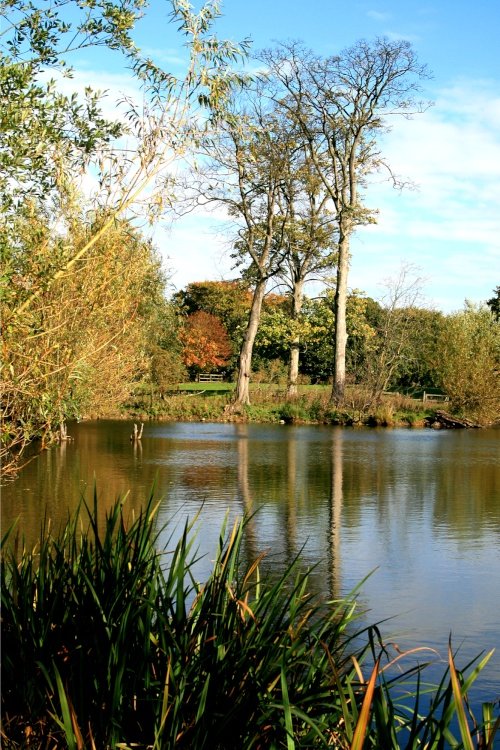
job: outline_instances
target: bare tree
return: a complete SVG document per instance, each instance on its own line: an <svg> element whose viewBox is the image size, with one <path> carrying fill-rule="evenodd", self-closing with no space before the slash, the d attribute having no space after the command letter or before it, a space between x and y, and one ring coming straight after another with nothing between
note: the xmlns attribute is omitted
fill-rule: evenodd
<svg viewBox="0 0 500 750"><path fill-rule="evenodd" d="M378 404L384 391L388 389L395 376L416 355L414 329L421 321L424 279L418 275L418 269L411 264L403 263L397 275L386 280L384 284L386 291L380 301L380 316L366 366L365 383L368 387L369 395L368 405Z"/></svg>
<svg viewBox="0 0 500 750"><path fill-rule="evenodd" d="M414 99L420 80L427 75L425 67L419 64L415 53L408 42L377 39L372 44L362 41L336 56L322 59L294 43L282 45L275 50L264 52L261 57L268 67L270 73L282 86L276 97L295 120L305 136L311 158L335 209L338 232L338 260L336 278L334 348L334 379L332 400L340 405L344 399L346 364L346 306L351 237L357 226L374 221L374 214L364 207L361 194L369 175L386 165L380 154L377 139L388 128L390 115L407 115L424 110L424 105ZM399 181L389 172L396 185Z"/></svg>
<svg viewBox="0 0 500 750"><path fill-rule="evenodd" d="M253 349L261 315L262 305L268 281L277 274L282 265L286 246L285 229L290 208L281 200L281 186L289 159L290 145L288 134L279 128L273 112L268 110L257 85L252 91L248 90L225 116L220 119L217 137L209 146L210 163L196 183L191 185L201 202L214 202L225 206L235 225L234 257L238 266L243 266L243 274L251 283L253 290L250 312L240 351L237 384L233 404L233 410L249 403L249 387Z"/></svg>
<svg viewBox="0 0 500 750"><path fill-rule="evenodd" d="M300 321L304 297L305 284L310 280L332 269L336 262L336 227L334 215L329 207L331 201L312 163L306 144L299 137L293 164L289 163L281 185L280 198L285 205L288 219L285 229L286 249L284 260L279 276L290 291L291 335L287 390L288 398L296 397L299 366L301 339L301 326Z"/></svg>

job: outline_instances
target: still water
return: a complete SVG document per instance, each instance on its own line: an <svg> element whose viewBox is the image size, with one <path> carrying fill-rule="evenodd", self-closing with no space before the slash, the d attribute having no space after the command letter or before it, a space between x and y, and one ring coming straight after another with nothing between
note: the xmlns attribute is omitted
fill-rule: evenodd
<svg viewBox="0 0 500 750"><path fill-rule="evenodd" d="M473 701L500 699L500 430L453 431L368 429L308 426L276 426L197 423L147 423L140 446L130 443L131 424L114 420L73 424L68 430L74 441L45 452L23 469L19 479L2 487L2 524L4 532L15 518L28 540L35 540L44 513L58 525L83 495L90 501L95 480L101 500L108 504L117 496L130 490L129 507L139 508L155 483L155 494L161 501L159 521L166 526L160 541L166 546L174 529L181 529L186 518L198 517L198 548L202 556L195 573L201 581L210 568L223 520L254 512L245 537L245 555L250 559L266 551L263 568L282 569L300 552L305 566L315 565L310 584L327 598L346 594L368 575L358 597L365 623L385 621L380 630L403 648L417 645L435 648L445 660L450 631L461 667L482 650L497 649L473 693Z"/></svg>

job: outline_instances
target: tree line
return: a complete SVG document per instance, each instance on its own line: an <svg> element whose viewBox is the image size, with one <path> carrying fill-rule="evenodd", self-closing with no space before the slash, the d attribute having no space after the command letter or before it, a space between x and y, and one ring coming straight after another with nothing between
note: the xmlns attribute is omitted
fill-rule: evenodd
<svg viewBox="0 0 500 750"><path fill-rule="evenodd" d="M0 173L2 285L2 452L7 462L35 437L48 441L64 420L121 403L140 380L155 383L208 368L222 370L237 379L233 408L240 411L248 402L252 371L287 367L287 396L295 397L300 377L332 382L332 402L342 405L348 382L368 382L372 398L391 386L433 383L451 392L453 386L443 373L446 365L462 374L467 356L479 370L470 390L477 395L479 376L487 381L494 400L498 395L498 311L494 297L486 308L469 308L453 317L419 309L404 276L394 282L388 301L382 304L349 290L350 240L357 227L376 220L376 211L366 204L370 176L383 169L397 187L402 184L380 153L380 137L398 117L421 113L428 105L419 100L419 86L428 73L407 41L362 41L334 56L322 57L294 42L252 55L261 72L252 77L236 69L250 55L248 44L222 40L214 34L220 3L208 2L197 12L183 0L169 0L171 19L186 42L187 58L181 76L161 68L134 44L134 30L146 7L143 0L96 0L89 4L66 0L53 6L36 0L0 0L5 29L1 39ZM169 301L165 294L167 279L144 225L207 204L225 207L231 233L236 282L191 285ZM140 88L142 105L125 98L115 120L104 117L102 95L87 88L84 96L62 94L54 79L72 75L70 55L87 47L102 47L122 58ZM309 299L304 292L310 279L323 279L328 291L319 299Z"/></svg>
<svg viewBox="0 0 500 750"><path fill-rule="evenodd" d="M358 291L349 292L347 298L346 323L348 338L346 350L346 384L363 390L367 409L378 406L385 391L421 396L423 391L445 393L458 409L484 419L494 419L499 414L498 363L500 333L491 300L482 306L466 303L463 310L448 314L422 306L420 280L411 267L402 267L396 277L387 281L385 292L377 301ZM151 381L160 392L167 392L181 380L195 379L200 372L219 372L228 380L237 379L240 354L253 301L253 288L246 280L193 282L171 298L171 333L165 358L151 373ZM295 316L292 294L271 292L264 297L259 327L255 338L253 356L253 379L278 384L290 399L296 395L297 384L333 383L334 341L332 335L335 325L335 290L326 288L316 299L304 296L300 316ZM296 341L301 343L295 375Z"/></svg>

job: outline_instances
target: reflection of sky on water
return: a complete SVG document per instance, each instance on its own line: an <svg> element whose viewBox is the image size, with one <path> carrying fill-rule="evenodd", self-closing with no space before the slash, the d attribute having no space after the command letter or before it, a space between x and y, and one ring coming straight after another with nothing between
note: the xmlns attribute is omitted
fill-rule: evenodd
<svg viewBox="0 0 500 750"><path fill-rule="evenodd" d="M155 481L155 495L161 499L158 523L166 526L160 537L160 546L172 543L186 521L198 515L196 547L200 556L195 573L201 581L210 569L225 517L230 525L243 514L254 514L247 526L243 550L249 560L264 552L263 571L279 570L301 551L304 564L316 566L310 584L326 598L347 593L372 571L360 594L360 605L370 610L367 623L398 615L381 628L385 634L395 635L399 645L436 645L444 657L450 630L462 664L483 649L496 646L498 652L480 683L491 698L500 693L500 459L500 431L362 430L325 427L179 423L147 423L141 448L130 445L130 425L122 422L96 422L71 426L74 443L48 451L31 464L15 483L3 488L2 521L4 526L19 514L22 528L36 535L42 508L46 505L50 516L64 518L86 485L89 494L95 477L100 494L109 503L119 494L130 488L129 504L137 509L143 503Z"/></svg>

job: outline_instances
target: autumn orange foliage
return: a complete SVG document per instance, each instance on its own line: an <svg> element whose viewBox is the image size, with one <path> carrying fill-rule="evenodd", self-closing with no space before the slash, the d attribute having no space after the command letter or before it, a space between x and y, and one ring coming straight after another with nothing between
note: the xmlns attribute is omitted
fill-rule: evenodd
<svg viewBox="0 0 500 750"><path fill-rule="evenodd" d="M203 311L198 311L188 316L181 337L183 348L183 357L186 367L201 370L209 370L221 368L227 365L232 353L232 349L226 329L217 317Z"/></svg>

